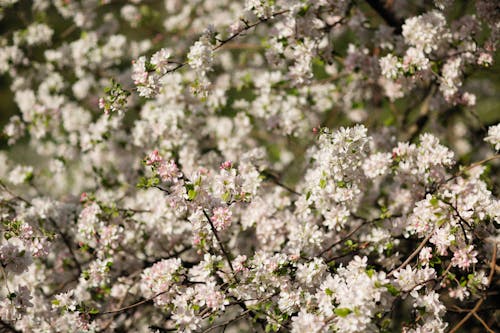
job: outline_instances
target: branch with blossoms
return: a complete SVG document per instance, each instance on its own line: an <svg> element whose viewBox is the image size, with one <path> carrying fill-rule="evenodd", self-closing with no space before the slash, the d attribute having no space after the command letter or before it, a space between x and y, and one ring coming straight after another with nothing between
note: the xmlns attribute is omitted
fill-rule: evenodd
<svg viewBox="0 0 500 333"><path fill-rule="evenodd" d="M477 312L481 306L484 302L485 298L481 298L475 305L473 309L469 310L466 316L452 328L449 332L452 333L456 332L468 321L471 316L475 316L481 323L488 332L494 332L477 314ZM488 284L491 285L495 273L495 269L497 254L497 246L498 245L494 244L492 257L491 260L490 273L488 279Z"/></svg>
<svg viewBox="0 0 500 333"><path fill-rule="evenodd" d="M493 315L498 277L496 233L500 222L498 190L500 119L488 107L496 101L494 68L499 34L497 3L489 0L464 3L445 1L410 2L305 0L177 1L61 1L47 2L0 1L0 21L6 28L0 39L0 95L5 97L0 144L0 331L88 332L145 331L211 332L228 330L274 332L423 332L494 331L498 323Z"/></svg>

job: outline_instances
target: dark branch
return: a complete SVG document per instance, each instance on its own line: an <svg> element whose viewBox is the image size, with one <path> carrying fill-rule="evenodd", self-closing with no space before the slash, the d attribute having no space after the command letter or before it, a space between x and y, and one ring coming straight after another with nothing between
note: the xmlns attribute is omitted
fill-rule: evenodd
<svg viewBox="0 0 500 333"><path fill-rule="evenodd" d="M207 212L203 209L203 212L209 223L212 231L214 235L215 236L220 248L224 255L233 274L234 276L234 270L229 253L228 253L224 247L222 242L210 218Z"/></svg>

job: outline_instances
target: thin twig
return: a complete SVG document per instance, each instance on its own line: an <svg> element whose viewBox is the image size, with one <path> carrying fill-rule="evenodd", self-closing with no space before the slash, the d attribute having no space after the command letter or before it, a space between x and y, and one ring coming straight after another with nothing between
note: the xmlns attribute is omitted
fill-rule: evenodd
<svg viewBox="0 0 500 333"><path fill-rule="evenodd" d="M458 331L463 325L464 323L468 321L468 320L480 307L484 301L484 298L481 298L476 304L472 310L456 325L448 332L450 333L454 333Z"/></svg>
<svg viewBox="0 0 500 333"><path fill-rule="evenodd" d="M481 305L482 305L486 298L485 299L484 297L479 300L471 311L458 323L448 332L450 333L454 333L458 331L470 318L472 316L478 311ZM494 276L496 263L497 251L497 244L492 244L494 245L493 250L492 257L490 265L490 273L488 279L488 286L490 286Z"/></svg>
<svg viewBox="0 0 500 333"><path fill-rule="evenodd" d="M233 34L227 38L222 40L216 40L220 43L211 49L212 51L216 51L236 38L241 35L245 32L257 26L274 18L289 12L289 10L285 10L271 14L268 18L261 18L257 21L251 24L245 23L245 27L239 31ZM168 74L174 72L187 65L188 63L187 61L181 62L170 61L170 63L176 64L176 66L166 71L165 74Z"/></svg>
<svg viewBox="0 0 500 333"><path fill-rule="evenodd" d="M164 294L169 291L167 290L160 292L146 299L137 302L125 307L117 309L118 310L113 310L102 312L95 314L95 316L120 313L139 306L143 304L147 303L153 300L159 296Z"/></svg>
<svg viewBox="0 0 500 333"><path fill-rule="evenodd" d="M209 327L202 332L205 333L206 333L211 331L217 328L224 327L235 321L236 321L244 317L250 313L252 311L248 309L244 311L237 316L222 323Z"/></svg>
<svg viewBox="0 0 500 333"><path fill-rule="evenodd" d="M58 225L55 220L50 217L48 217L49 222L50 222L55 229L56 229L67 248L75 264L78 271L79 276L82 272L82 268L80 263L77 259L76 255L72 247L71 243L66 234L62 231Z"/></svg>
<svg viewBox="0 0 500 333"><path fill-rule="evenodd" d="M493 160L498 159L500 158L500 154L497 154L490 157L474 163L465 168L464 168L460 170L452 176L444 181L444 182L448 182L460 176L466 172L476 167Z"/></svg>
<svg viewBox="0 0 500 333"><path fill-rule="evenodd" d="M210 225L212 231L218 243L221 250L222 251L234 276L234 270L229 254L224 247L222 242L207 212L203 208L203 212Z"/></svg>
<svg viewBox="0 0 500 333"><path fill-rule="evenodd" d="M27 200L11 191L0 179L0 187L8 193L13 197L25 203L29 206L32 206L32 204Z"/></svg>
<svg viewBox="0 0 500 333"><path fill-rule="evenodd" d="M489 333L495 333L495 331L493 331L481 317L475 312L473 314L474 316L483 326Z"/></svg>
<svg viewBox="0 0 500 333"><path fill-rule="evenodd" d="M316 257L322 256L324 254L336 246L344 242L365 225L365 223L361 223L361 224L352 230L342 238L339 240L333 243L320 252Z"/></svg>
<svg viewBox="0 0 500 333"><path fill-rule="evenodd" d="M120 308L122 307L127 297L129 292L133 285L132 283L127 289L124 295L120 300L117 307ZM113 322L117 313L115 315L111 316L111 317L104 325L100 330L102 332L106 331Z"/></svg>
<svg viewBox="0 0 500 333"><path fill-rule="evenodd" d="M276 175L271 171L267 170L265 170L261 172L261 175L264 176L275 184L283 188L289 192L296 195L300 195L302 194L298 192L292 188L284 184L280 181L280 177Z"/></svg>
<svg viewBox="0 0 500 333"><path fill-rule="evenodd" d="M153 186L153 187L159 190L168 194L171 194L169 190L164 188L157 185Z"/></svg>
<svg viewBox="0 0 500 333"><path fill-rule="evenodd" d="M366 243L363 243L358 247L352 251L336 256L325 260L326 263L329 263L333 261L347 256L356 254L360 252L362 250L366 248L369 244L369 242L364 242Z"/></svg>
<svg viewBox="0 0 500 333"><path fill-rule="evenodd" d="M422 249L433 235L433 232L429 232L427 236L424 238L415 251L398 267L387 274L388 277L392 276L394 273L403 268L412 261L415 256L417 256Z"/></svg>
<svg viewBox="0 0 500 333"><path fill-rule="evenodd" d="M271 14L268 18L260 18L257 22L250 24L245 24L244 28L225 39L220 41L219 45L215 46L212 51L215 51L231 41L243 33L252 28L264 22L266 22L277 17L286 13L290 11L288 10L284 10L282 11Z"/></svg>
<svg viewBox="0 0 500 333"><path fill-rule="evenodd" d="M454 211L459 220L459 224L463 233L466 243L468 244L470 243L468 238L464 227L462 223L464 223L470 228L471 228L470 224L462 217L457 208L452 203L445 200L441 199L441 201L450 206Z"/></svg>

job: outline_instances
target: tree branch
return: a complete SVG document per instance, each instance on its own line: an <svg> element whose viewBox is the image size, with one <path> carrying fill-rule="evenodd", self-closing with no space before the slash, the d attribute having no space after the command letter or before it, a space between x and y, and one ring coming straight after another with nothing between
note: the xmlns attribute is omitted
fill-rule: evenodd
<svg viewBox="0 0 500 333"><path fill-rule="evenodd" d="M432 231L428 233L428 234L421 242L415 251L413 251L411 255L398 267L387 274L388 277L392 276L393 274L402 268L403 268L412 261L415 256L417 256L422 249L433 235Z"/></svg>
<svg viewBox="0 0 500 333"><path fill-rule="evenodd" d="M483 303L485 301L486 297L484 297L479 300L471 311L458 323L448 332L450 333L454 333L458 331L470 318L472 316L477 312ZM495 273L496 259L497 255L497 245L495 242L493 245L493 250L492 257L490 265L490 273L488 279L488 286L490 286L494 275Z"/></svg>
<svg viewBox="0 0 500 333"><path fill-rule="evenodd" d="M209 223L212 231L218 243L221 250L222 251L234 276L234 269L229 254L224 247L222 242L207 212L203 208L203 212Z"/></svg>
<svg viewBox="0 0 500 333"><path fill-rule="evenodd" d="M481 317L475 312L473 314L474 316L483 326L489 333L495 333L495 331L493 331Z"/></svg>
<svg viewBox="0 0 500 333"><path fill-rule="evenodd" d="M271 14L268 18L261 18L257 21L249 25L245 20L245 27L233 34L227 38L222 40L217 39L219 44L213 47L211 51L216 51L232 41L245 32L259 25L264 22L266 22L290 11L291 10L285 10ZM170 61L169 63L176 64L176 66L166 71L164 75L174 72L183 67L189 63L187 61L181 62Z"/></svg>
<svg viewBox="0 0 500 333"><path fill-rule="evenodd" d="M127 310L137 307L143 304L147 303L164 294L169 291L167 290L160 292L148 298L141 301L139 301L128 306L120 308L116 310L112 310L103 312L99 312L93 316L99 316L103 315L120 313Z"/></svg>

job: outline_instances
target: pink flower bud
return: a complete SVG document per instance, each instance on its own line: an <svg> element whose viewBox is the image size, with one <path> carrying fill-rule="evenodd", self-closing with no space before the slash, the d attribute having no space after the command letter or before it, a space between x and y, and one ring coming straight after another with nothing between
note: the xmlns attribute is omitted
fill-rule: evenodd
<svg viewBox="0 0 500 333"><path fill-rule="evenodd" d="M222 163L221 162L220 169L224 169L227 170L231 168L232 166L232 162L230 161L226 161Z"/></svg>
<svg viewBox="0 0 500 333"><path fill-rule="evenodd" d="M156 149L148 155L146 159L146 163L147 165L151 165L162 162L162 160L163 160L158 151Z"/></svg>

